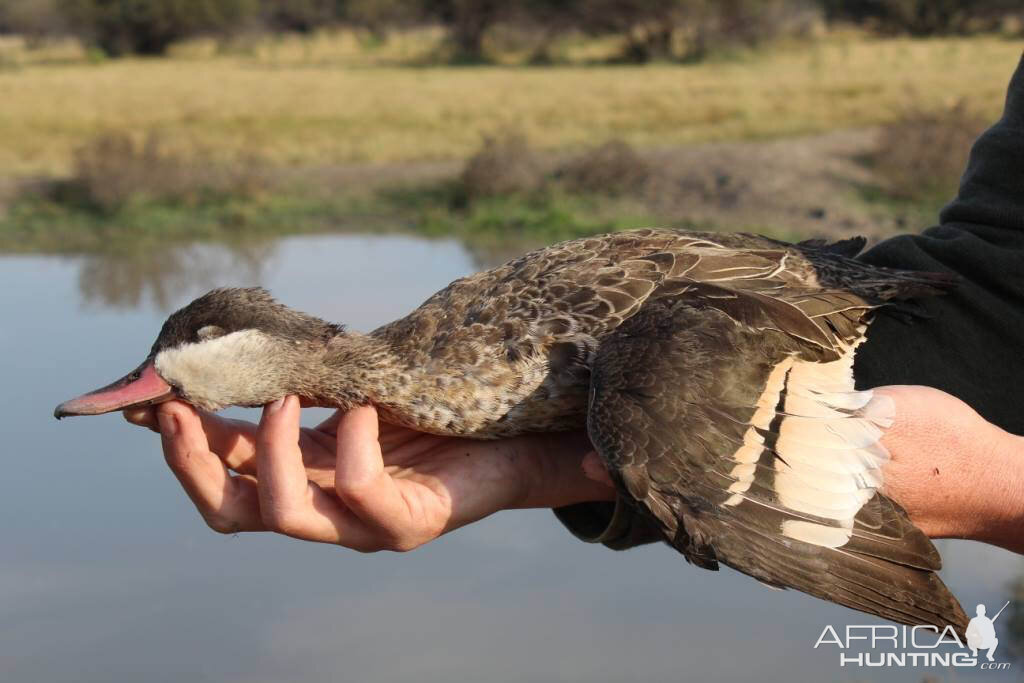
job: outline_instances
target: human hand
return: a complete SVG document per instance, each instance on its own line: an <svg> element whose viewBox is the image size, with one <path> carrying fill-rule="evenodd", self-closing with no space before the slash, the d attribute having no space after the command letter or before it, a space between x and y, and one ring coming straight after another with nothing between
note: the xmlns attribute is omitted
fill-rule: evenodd
<svg viewBox="0 0 1024 683"><path fill-rule="evenodd" d="M590 445L583 434L530 435L494 442L430 435L380 422L372 405L338 413L315 429L299 429L300 401L289 397L265 407L260 425L224 418L176 401L124 412L127 421L161 432L165 459L208 525L218 532L272 531L307 540L338 544L361 551L409 550L461 526L507 508L552 507L590 500L614 499L614 490L583 475L580 462Z"/></svg>
<svg viewBox="0 0 1024 683"><path fill-rule="evenodd" d="M883 492L902 505L916 525L929 536L964 538L990 543L1024 554L1024 437L1013 435L988 422L963 401L937 389L921 386L888 386L874 389L876 397L884 396L893 401L895 420L882 439L892 458L883 468Z"/></svg>

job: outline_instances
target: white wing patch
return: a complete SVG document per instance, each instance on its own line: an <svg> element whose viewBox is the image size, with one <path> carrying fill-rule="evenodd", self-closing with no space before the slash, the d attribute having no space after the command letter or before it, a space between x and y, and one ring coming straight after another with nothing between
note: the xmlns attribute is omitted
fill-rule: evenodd
<svg viewBox="0 0 1024 683"><path fill-rule="evenodd" d="M803 361L790 357L777 365L770 374L740 448L734 451L731 475L736 481L727 489L732 494L723 504L735 506L746 500L788 512L792 518L782 522L781 533L790 538L827 547L840 547L850 540L855 517L863 505L872 498L882 482L881 467L890 456L880 441L885 429L892 424L891 402L876 400L871 391L855 391L852 370L855 349L864 339L863 330L859 340L843 348L839 360L824 363ZM748 493L757 476L768 478L758 484L769 485L778 501L768 501ZM767 432L775 435L772 471L768 476L762 473L765 469L762 457Z"/></svg>
<svg viewBox="0 0 1024 683"><path fill-rule="evenodd" d="M773 369L769 376L764 390L757 404L756 410L750 420L750 426L744 434L743 446L733 454L733 458L738 464L732 469L731 476L737 480L727 490L733 494L724 504L733 506L738 504L744 500L744 494L753 483L758 461L764 448L765 440L758 430L767 431L776 414L776 407L781 393L785 387L787 375L794 363L793 357L788 357Z"/></svg>

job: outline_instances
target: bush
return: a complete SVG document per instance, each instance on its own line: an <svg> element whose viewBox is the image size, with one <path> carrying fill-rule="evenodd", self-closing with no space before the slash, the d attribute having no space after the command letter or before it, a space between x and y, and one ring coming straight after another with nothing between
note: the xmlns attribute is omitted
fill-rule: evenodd
<svg viewBox="0 0 1024 683"><path fill-rule="evenodd" d="M590 193L616 196L637 193L641 191L651 176L652 170L649 163L643 158L626 142L619 140L613 140L589 150L570 160L558 170L557 175L571 192Z"/></svg>
<svg viewBox="0 0 1024 683"><path fill-rule="evenodd" d="M886 193L897 199L920 201L946 201L955 195L972 144L985 127L985 121L961 102L949 108L937 111L911 110L899 121L883 127L879 135L877 149L870 159Z"/></svg>
<svg viewBox="0 0 1024 683"><path fill-rule="evenodd" d="M998 27L1006 15L1021 10L1020 0L820 0L829 18L851 20L872 25L884 33L906 33L919 36L954 34L964 34L979 30L991 30Z"/></svg>
<svg viewBox="0 0 1024 683"><path fill-rule="evenodd" d="M533 192L540 188L544 181L544 165L530 147L524 134L513 131L505 131L496 135L485 137L481 149L468 159L461 175L461 184L467 200L480 198Z"/></svg>
<svg viewBox="0 0 1024 683"><path fill-rule="evenodd" d="M615 33L625 36L626 42L623 57L629 61L644 62L654 59L699 60L720 49L735 46L753 46L787 32L803 32L807 24L818 17L820 10L808 0L578 0L578 18L582 26L595 33Z"/></svg>
<svg viewBox="0 0 1024 683"><path fill-rule="evenodd" d="M344 6L339 12L347 22L355 26L366 28L375 36L380 38L385 36L389 28L404 28L422 21L424 16L423 8L418 6L421 2L409 2L409 0L338 0Z"/></svg>
<svg viewBox="0 0 1024 683"><path fill-rule="evenodd" d="M265 189L268 175L257 159L245 159L229 165L218 161L202 149L183 150L170 148L165 137L152 132L141 142L124 133L107 133L99 136L76 150L74 158L74 176L70 183L70 198L108 212L115 211L128 203L139 199L195 203L212 196L252 195Z"/></svg>
<svg viewBox="0 0 1024 683"><path fill-rule="evenodd" d="M59 6L72 32L87 44L101 48L111 57L128 53L151 54L163 54L172 42L193 36L208 33L228 33L238 28L242 22L257 17L260 0L59 0Z"/></svg>

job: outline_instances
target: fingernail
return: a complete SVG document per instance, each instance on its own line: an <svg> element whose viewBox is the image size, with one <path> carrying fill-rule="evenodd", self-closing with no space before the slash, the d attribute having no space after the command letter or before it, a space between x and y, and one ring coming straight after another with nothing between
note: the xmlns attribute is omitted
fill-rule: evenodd
<svg viewBox="0 0 1024 683"><path fill-rule="evenodd" d="M158 412L157 417L160 427L160 431L163 436L169 438L174 437L178 431L178 424L175 416L162 412Z"/></svg>
<svg viewBox="0 0 1024 683"><path fill-rule="evenodd" d="M283 406L287 397L282 397L268 404L266 408L268 413L275 413L279 411Z"/></svg>

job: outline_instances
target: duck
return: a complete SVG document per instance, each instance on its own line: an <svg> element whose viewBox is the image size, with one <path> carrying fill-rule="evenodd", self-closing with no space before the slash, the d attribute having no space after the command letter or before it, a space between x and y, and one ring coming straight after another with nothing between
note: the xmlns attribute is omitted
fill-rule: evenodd
<svg viewBox="0 0 1024 683"><path fill-rule="evenodd" d="M624 503L656 525L666 543L696 566L714 571L725 565L774 588L788 588L899 623L952 629L963 635L968 618L940 577L941 555L898 503L881 492L882 467L890 456L879 440L892 422L891 405L854 386L853 360L878 308L948 291L955 284L949 275L882 268L855 260L866 240L785 242L753 234L644 229L581 238L541 248L502 265L454 281L405 317L363 334L282 305L262 288L223 288L210 291L168 317L143 363L119 381L56 406L55 416L91 415L178 399L211 412L229 406L260 406L294 393L307 405L347 409L372 403L384 421L434 434L492 440L526 433L586 430Z"/></svg>

